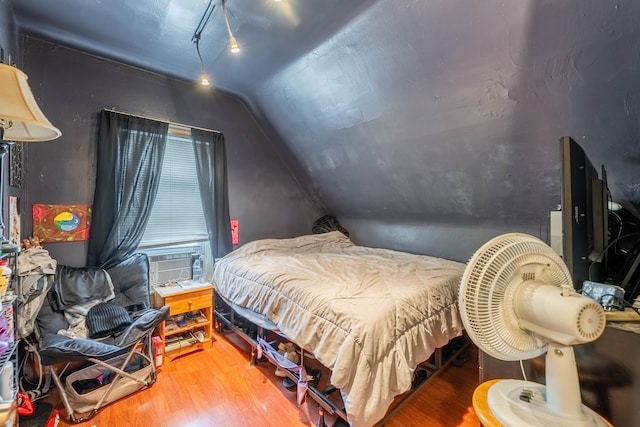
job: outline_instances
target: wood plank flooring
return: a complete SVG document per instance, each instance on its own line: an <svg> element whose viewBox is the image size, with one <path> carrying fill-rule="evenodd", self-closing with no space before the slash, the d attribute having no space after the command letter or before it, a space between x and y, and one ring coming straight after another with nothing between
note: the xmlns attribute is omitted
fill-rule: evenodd
<svg viewBox="0 0 640 427"><path fill-rule="evenodd" d="M215 333L212 349L193 353L177 358L161 367L156 383L149 388L115 402L100 410L97 415L87 422L72 424L61 420L58 426L97 427L132 426L175 427L250 426L283 427L314 426L317 419L317 406L312 400L299 409L295 402L295 393L282 386L281 378L275 376L273 366L267 363L250 366L247 344L231 334L219 335ZM472 350L472 359L463 367L448 366L398 407L387 420L385 427L422 427L426 426L459 427L477 427L479 422L471 406L472 393L478 383L478 368L477 349ZM54 394L51 399L54 404L59 401Z"/></svg>

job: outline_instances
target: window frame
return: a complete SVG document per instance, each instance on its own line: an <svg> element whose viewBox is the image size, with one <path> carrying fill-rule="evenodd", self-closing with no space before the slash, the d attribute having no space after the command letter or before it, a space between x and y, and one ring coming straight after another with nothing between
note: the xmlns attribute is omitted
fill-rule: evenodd
<svg viewBox="0 0 640 427"><path fill-rule="evenodd" d="M142 238L138 246L138 250L147 253L164 253L184 250L189 247L193 248L200 247L203 242L208 242L209 238L204 211L202 207L194 153L191 139L190 128L170 123L167 136L167 143L155 202ZM176 180L191 171L193 177L186 182L177 183ZM195 238L176 239L176 236L191 235ZM162 239L164 227L170 235L166 239ZM198 221L197 225L191 226L194 220ZM185 206L189 214L185 217ZM185 221L190 225L185 228ZM193 161L187 165L188 160ZM184 147L178 146L184 143ZM198 197L188 197L194 195ZM166 218L165 222L162 217Z"/></svg>

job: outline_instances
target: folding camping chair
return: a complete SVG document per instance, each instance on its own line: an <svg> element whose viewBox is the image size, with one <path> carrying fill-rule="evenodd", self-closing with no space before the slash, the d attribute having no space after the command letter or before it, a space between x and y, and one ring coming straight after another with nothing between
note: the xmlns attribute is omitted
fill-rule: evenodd
<svg viewBox="0 0 640 427"><path fill-rule="evenodd" d="M38 343L41 364L58 388L70 422L79 422L93 417L100 408L114 401L153 384L156 379L156 370L151 341L151 335L158 324L168 316L168 307L156 309L150 307L148 258L143 254L135 254L107 270L92 267L78 268L58 265L55 274L43 291L46 295L37 313L34 330ZM73 336L79 331L72 329L73 315L84 314L89 338ZM92 307L83 313L83 308Z"/></svg>

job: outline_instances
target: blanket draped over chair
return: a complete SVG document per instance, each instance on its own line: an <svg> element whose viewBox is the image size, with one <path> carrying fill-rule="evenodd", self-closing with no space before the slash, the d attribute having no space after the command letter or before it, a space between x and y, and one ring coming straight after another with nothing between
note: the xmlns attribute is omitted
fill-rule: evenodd
<svg viewBox="0 0 640 427"><path fill-rule="evenodd" d="M41 364L47 368L63 394L65 389L52 366L59 363L84 362L100 363L125 354L127 361L130 357L145 358L152 366L150 378L138 381L142 386L149 385L155 381L155 369L151 355L150 336L154 329L168 314L168 308L156 309L150 307L149 265L147 256L141 253L135 254L106 270L95 267L81 267L59 266L42 248L30 248L23 251L16 260L17 284L17 334L20 339L36 340ZM134 351L141 343L148 355ZM91 409L95 411L109 400L99 402ZM65 406L70 404L63 395ZM127 372L122 371L121 376L127 377ZM68 408L73 419L73 408ZM121 369L114 365L115 372Z"/></svg>

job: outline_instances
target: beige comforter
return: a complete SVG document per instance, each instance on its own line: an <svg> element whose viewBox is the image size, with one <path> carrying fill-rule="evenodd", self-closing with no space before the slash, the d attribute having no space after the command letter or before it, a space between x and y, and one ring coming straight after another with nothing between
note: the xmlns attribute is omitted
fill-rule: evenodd
<svg viewBox="0 0 640 427"><path fill-rule="evenodd" d="M457 308L457 291L464 264L443 259L354 245L346 236L338 231L289 239L267 239L245 244L216 263L214 282L219 293L233 303L264 315L295 343L309 351L325 366L331 369L331 384L340 389L351 427L371 426L385 415L395 396L409 390L415 367L430 357L435 350L463 332Z"/></svg>

